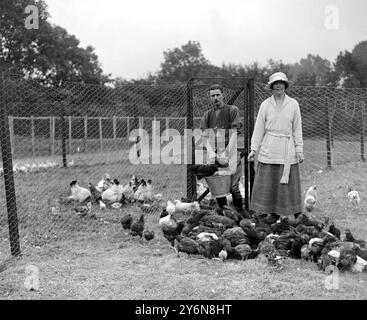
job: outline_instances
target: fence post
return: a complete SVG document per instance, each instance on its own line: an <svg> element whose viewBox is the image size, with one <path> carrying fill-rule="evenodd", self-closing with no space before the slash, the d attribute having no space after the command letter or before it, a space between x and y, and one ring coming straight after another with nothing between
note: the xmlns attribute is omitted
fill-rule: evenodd
<svg viewBox="0 0 367 320"><path fill-rule="evenodd" d="M331 168L331 130L330 126L329 109L328 99L326 100L325 113L325 120L326 136L326 140L327 158L327 167L330 168Z"/></svg>
<svg viewBox="0 0 367 320"><path fill-rule="evenodd" d="M72 117L70 116L68 116L69 130L69 154L73 153L72 152Z"/></svg>
<svg viewBox="0 0 367 320"><path fill-rule="evenodd" d="M84 118L84 152L86 152L87 146L88 129L88 117L87 114Z"/></svg>
<svg viewBox="0 0 367 320"><path fill-rule="evenodd" d="M364 143L365 125L365 102L363 101L361 101L361 125L360 130L361 152L361 161L364 162L365 162L364 147Z"/></svg>
<svg viewBox="0 0 367 320"><path fill-rule="evenodd" d="M34 116L31 116L31 136L32 152L32 157L35 157L35 135L34 120Z"/></svg>
<svg viewBox="0 0 367 320"><path fill-rule="evenodd" d="M56 117L52 116L50 118L50 136L51 152L51 156L54 156L55 150L55 118Z"/></svg>
<svg viewBox="0 0 367 320"><path fill-rule="evenodd" d="M188 146L186 150L187 154L186 157L189 157L191 152L191 159L187 159L188 163L186 167L186 175L187 179L186 184L186 198L190 201L196 198L197 193L196 190L196 178L192 172L191 169L192 164L195 164L195 143L193 135L191 141L187 141ZM185 119L185 125L184 129L193 129L193 98L192 89L193 79L191 78L187 84L187 115ZM189 138L192 136L190 134Z"/></svg>
<svg viewBox="0 0 367 320"><path fill-rule="evenodd" d="M103 149L103 142L102 127L102 121L101 117L98 117L99 121L99 131L100 147L101 152Z"/></svg>
<svg viewBox="0 0 367 320"><path fill-rule="evenodd" d="M14 123L13 118L14 120L13 116L9 116L9 126L10 138L10 142L12 155L14 155L15 152L14 147Z"/></svg>
<svg viewBox="0 0 367 320"><path fill-rule="evenodd" d="M20 250L19 235L15 188L14 181L13 171L12 154L10 136L8 113L7 109L6 100L4 95L5 91L4 84L5 79L3 73L0 73L0 130L1 150L4 174L4 180L8 218L8 222L10 246L10 251L13 256L19 256L21 252Z"/></svg>
<svg viewBox="0 0 367 320"><path fill-rule="evenodd" d="M249 145L251 143L251 139L254 128L254 121L255 116L254 112L255 104L255 86L254 79L249 79L248 84L248 111L248 128L249 132L248 137L248 141ZM255 175L254 162L249 162L250 190L250 197L251 199Z"/></svg>
<svg viewBox="0 0 367 320"><path fill-rule="evenodd" d="M116 151L117 147L117 142L116 138L117 140L116 133L116 116L113 116L113 132L114 148Z"/></svg>
<svg viewBox="0 0 367 320"><path fill-rule="evenodd" d="M59 101L61 105L61 115L62 133L62 153L63 167L66 168L67 166L67 160L66 153L67 155L66 149L67 131L66 114L65 105L64 101L59 100Z"/></svg>

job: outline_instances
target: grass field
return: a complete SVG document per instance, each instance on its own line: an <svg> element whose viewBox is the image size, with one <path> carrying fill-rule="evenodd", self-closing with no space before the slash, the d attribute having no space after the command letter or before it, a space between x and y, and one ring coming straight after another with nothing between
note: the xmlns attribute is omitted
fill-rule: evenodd
<svg viewBox="0 0 367 320"><path fill-rule="evenodd" d="M134 166L127 159L127 151L107 151L91 154L76 154L69 156L68 161L74 160L74 166L67 168L55 168L28 174L15 174L17 206L20 226L22 257L10 258L5 198L3 191L0 200L1 213L0 218L0 299L367 299L367 274L340 274L339 289L328 291L324 284L326 274L318 270L316 264L291 259L287 260L282 270L277 270L258 260L220 262L183 254L178 259L158 227L159 212L147 214L146 226L155 231L156 238L148 243L129 237L122 229L119 223L121 215L130 212L137 217L141 209L134 207L123 207L123 211L112 209L104 212L93 206L98 219L78 218L69 206L62 206L62 217L50 215L51 207L57 197L69 195L69 182L75 178L84 187L90 181L96 184L106 171L125 185L133 173L140 177L152 178L156 193L163 193L166 199L176 199L186 195L186 170L184 165L148 165ZM317 184L319 191L317 214L330 216L341 229L349 228L359 238L366 239L367 219L367 182L367 163L358 162L358 144L347 154L349 148L335 142L334 168L330 170L325 169L326 155L321 141L308 141L305 145L305 162L301 165L302 183L303 190L311 184ZM40 292L29 292L24 288L25 268L31 264L39 268ZM353 211L346 198L345 187L347 182L360 191L361 197L361 213ZM23 163L43 161L47 158L21 159L12 162ZM4 191L3 176L0 181L0 188Z"/></svg>

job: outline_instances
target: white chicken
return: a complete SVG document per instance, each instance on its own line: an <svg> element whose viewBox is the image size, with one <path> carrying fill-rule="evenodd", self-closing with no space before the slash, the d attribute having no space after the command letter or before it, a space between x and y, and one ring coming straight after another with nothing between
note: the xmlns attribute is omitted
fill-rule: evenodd
<svg viewBox="0 0 367 320"><path fill-rule="evenodd" d="M99 205L101 210L106 210L106 204L100 200L99 201Z"/></svg>
<svg viewBox="0 0 367 320"><path fill-rule="evenodd" d="M176 207L172 202L168 200L167 203L166 210L170 216L171 215L174 213L175 213L176 209Z"/></svg>
<svg viewBox="0 0 367 320"><path fill-rule="evenodd" d="M24 286L27 290L32 291L39 291L40 287L39 276L39 271L37 267L33 265L28 265L25 270L26 276L26 278L24 282Z"/></svg>
<svg viewBox="0 0 367 320"><path fill-rule="evenodd" d="M144 201L145 202L152 202L153 200L153 192L152 181L150 178L147 182L146 187L143 193Z"/></svg>
<svg viewBox="0 0 367 320"><path fill-rule="evenodd" d="M354 208L358 208L359 206L360 199L358 191L354 190L349 186L348 185L347 194L348 200L350 201Z"/></svg>
<svg viewBox="0 0 367 320"><path fill-rule="evenodd" d="M317 197L317 193L316 189L317 189L316 185L314 185L310 187L309 188L305 194L304 205L305 210L310 213L314 208L316 204Z"/></svg>
<svg viewBox="0 0 367 320"><path fill-rule="evenodd" d="M103 201L113 202L117 202L121 200L124 189L122 185L121 186L117 179L115 179L113 184L106 190L102 192L101 197Z"/></svg>
<svg viewBox="0 0 367 320"><path fill-rule="evenodd" d="M219 239L217 235L214 233L204 232L202 232L198 234L196 238L197 238L197 240L204 242L206 241L217 240Z"/></svg>
<svg viewBox="0 0 367 320"><path fill-rule="evenodd" d="M200 206L198 202L197 201L185 203L186 202L182 202L179 200L174 200L175 210L175 212L181 212L194 211L198 211L200 210Z"/></svg>
<svg viewBox="0 0 367 320"><path fill-rule="evenodd" d="M110 175L107 173L105 173L105 174L102 178L98 183L96 187L96 189L100 192L102 192L106 190L112 186Z"/></svg>
<svg viewBox="0 0 367 320"><path fill-rule="evenodd" d="M69 199L78 200L76 201L82 202L91 197L91 193L89 189L82 187L81 187L77 184L77 180L75 180L70 183L72 196L69 196Z"/></svg>
<svg viewBox="0 0 367 320"><path fill-rule="evenodd" d="M147 184L144 179L143 179L137 189L134 194L134 198L135 200L140 202L144 202L145 198L145 194L147 186Z"/></svg>
<svg viewBox="0 0 367 320"><path fill-rule="evenodd" d="M220 260L224 262L227 258L228 254L226 250L224 249L220 251L218 255L218 256L220 259Z"/></svg>

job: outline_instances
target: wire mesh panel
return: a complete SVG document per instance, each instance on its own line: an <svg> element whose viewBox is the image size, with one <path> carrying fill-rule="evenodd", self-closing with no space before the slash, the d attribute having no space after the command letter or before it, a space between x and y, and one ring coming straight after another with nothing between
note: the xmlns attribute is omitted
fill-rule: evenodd
<svg viewBox="0 0 367 320"><path fill-rule="evenodd" d="M175 128L182 133L186 122L186 85L160 86L120 86L115 88L75 83L67 83L58 88L45 87L33 80L26 80L16 76L7 76L3 81L6 109L13 155L12 159L15 191L12 195L18 219L20 246L23 253L28 249L63 240L81 239L85 237L113 235L111 230L120 229L120 218L128 212L138 215L145 208L128 202L115 207L106 200L107 211L100 207L100 203L91 199L91 211L86 210L88 201L70 201L71 191L70 183L75 179L79 187L89 189L89 183L96 188L106 174L126 188L133 177L152 181L152 195L161 195L163 203L169 200L180 199L184 194L186 187L186 165L176 161L169 153L173 143L166 139L161 141L161 135L166 129ZM0 217L0 263L10 255L8 218L6 210L2 210ZM161 209L157 200L145 201L152 206L146 213L155 215L157 219ZM0 188L6 189L3 165L1 167ZM139 128L145 130L143 135L147 137L137 144L137 135L141 135ZM63 141L65 146L67 166L63 167ZM6 209L6 199L2 196L0 200L0 206ZM183 136L179 147L183 149ZM89 211L86 216L83 211Z"/></svg>

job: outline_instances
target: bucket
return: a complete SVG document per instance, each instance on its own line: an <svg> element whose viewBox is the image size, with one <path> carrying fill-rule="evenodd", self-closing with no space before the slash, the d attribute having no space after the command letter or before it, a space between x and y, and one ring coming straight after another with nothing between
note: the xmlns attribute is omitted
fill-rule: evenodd
<svg viewBox="0 0 367 320"><path fill-rule="evenodd" d="M231 175L217 175L215 176L211 176L205 177L206 182L213 197L218 198L227 196L231 194L230 192L231 180Z"/></svg>

